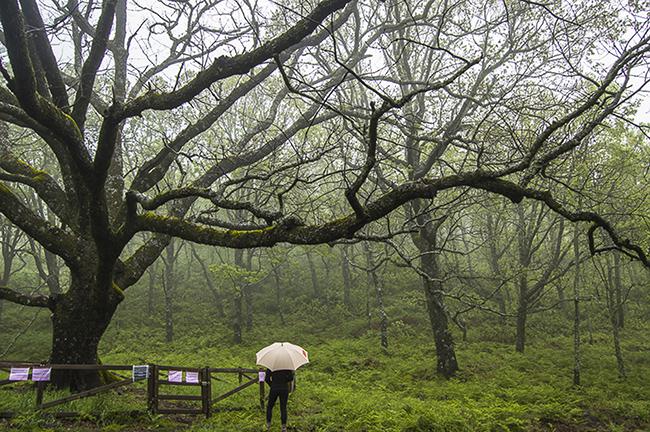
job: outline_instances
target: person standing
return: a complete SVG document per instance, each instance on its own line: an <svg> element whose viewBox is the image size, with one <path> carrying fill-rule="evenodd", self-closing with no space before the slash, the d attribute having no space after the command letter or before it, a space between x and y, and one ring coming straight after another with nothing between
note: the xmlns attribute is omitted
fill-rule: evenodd
<svg viewBox="0 0 650 432"><path fill-rule="evenodd" d="M266 422L267 430L270 430L271 426L272 414L273 408L277 399L280 398L280 406L281 416L282 432L286 432L287 428L287 404L289 395L290 387L294 378L294 370L278 370L272 371L267 368L264 381L270 386L270 390L267 407L266 418Z"/></svg>

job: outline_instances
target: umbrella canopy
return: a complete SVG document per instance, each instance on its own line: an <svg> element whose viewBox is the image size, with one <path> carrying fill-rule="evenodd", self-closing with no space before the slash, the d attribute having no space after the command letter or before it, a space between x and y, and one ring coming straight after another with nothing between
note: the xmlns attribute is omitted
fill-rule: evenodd
<svg viewBox="0 0 650 432"><path fill-rule="evenodd" d="M272 371L279 370L295 370L301 366L309 362L308 353L302 347L286 342L276 342L262 349L256 353L256 361L257 365L264 366Z"/></svg>

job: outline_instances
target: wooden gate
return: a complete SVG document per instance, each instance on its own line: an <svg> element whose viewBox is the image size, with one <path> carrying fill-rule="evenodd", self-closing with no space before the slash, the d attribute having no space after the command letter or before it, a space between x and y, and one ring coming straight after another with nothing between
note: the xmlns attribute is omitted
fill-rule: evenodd
<svg viewBox="0 0 650 432"><path fill-rule="evenodd" d="M150 412L162 414L180 414L203 415L210 417L213 405L255 384L259 384L259 399L261 410L265 405L265 383L259 380L258 370L247 368L213 368L207 367L199 368L180 366L165 366L150 364L148 368L148 377L143 373L141 380L147 379L147 405ZM43 395L46 389L46 382L35 382L36 397L35 409L39 411L79 399L97 395L133 383L135 371L133 365L68 365L42 364L31 362L0 362L0 370L8 372L13 367L62 369L73 370L99 370L110 371L118 380L89 390L72 394L59 399L43 402ZM213 380L225 381L217 376L221 374L237 374L239 384L234 388L212 398ZM0 418L9 418L15 416L15 412L0 412ZM57 412L52 415L66 417L76 415L72 412ZM15 382L8 379L0 380L0 386ZM177 390L170 393L170 388ZM181 389L189 389L185 393Z"/></svg>
<svg viewBox="0 0 650 432"><path fill-rule="evenodd" d="M150 365L150 373L148 387L149 408L153 413L166 414L203 414L210 418L211 410L210 402L211 394L211 379L208 367L202 368L197 368L173 366ZM194 394L172 394L160 392L161 387L192 387L199 390ZM164 401L176 402L189 401L200 402L200 407L193 407L169 405ZM195 373L196 379L189 377Z"/></svg>

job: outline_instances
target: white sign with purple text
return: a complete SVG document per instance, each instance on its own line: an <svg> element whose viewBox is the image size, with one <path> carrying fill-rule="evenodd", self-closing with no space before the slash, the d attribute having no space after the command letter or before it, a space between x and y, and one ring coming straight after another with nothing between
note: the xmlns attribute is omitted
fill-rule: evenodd
<svg viewBox="0 0 650 432"><path fill-rule="evenodd" d="M32 372L32 380L35 381L50 381L51 369L52 368L34 368Z"/></svg>
<svg viewBox="0 0 650 432"><path fill-rule="evenodd" d="M30 368L16 368L12 367L10 370L9 380L14 381L19 381L28 380L29 372Z"/></svg>
<svg viewBox="0 0 650 432"><path fill-rule="evenodd" d="M199 376L198 372L188 371L186 371L186 382L189 383L199 383Z"/></svg>
<svg viewBox="0 0 650 432"><path fill-rule="evenodd" d="M168 381L171 382L182 382L182 371L178 371L170 370L168 374Z"/></svg>

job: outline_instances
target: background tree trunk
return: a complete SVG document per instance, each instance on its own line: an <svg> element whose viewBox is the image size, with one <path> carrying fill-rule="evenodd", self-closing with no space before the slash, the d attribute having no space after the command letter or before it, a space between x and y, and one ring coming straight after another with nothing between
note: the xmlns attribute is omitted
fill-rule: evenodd
<svg viewBox="0 0 650 432"><path fill-rule="evenodd" d="M147 301L147 314L152 317L155 312L155 291L157 272L157 260L147 269L148 276Z"/></svg>
<svg viewBox="0 0 650 432"><path fill-rule="evenodd" d="M615 308L616 324L620 330L624 328L625 319L624 314L624 302L622 281L621 274L621 259L620 254L617 252L613 254L614 266L614 275L613 286L615 294Z"/></svg>
<svg viewBox="0 0 650 432"><path fill-rule="evenodd" d="M246 330L250 332L253 327L253 319L254 315L253 304L253 292L254 284L249 281L242 285L242 294L245 301L246 309ZM254 249L249 249L245 255L246 256L245 263L245 269L249 274L252 270L252 261L254 254Z"/></svg>
<svg viewBox="0 0 650 432"><path fill-rule="evenodd" d="M383 350L388 352L388 318L385 311L383 294L382 283L378 276L375 262L371 246L368 242L364 242L363 245L366 256L368 279L368 284L374 287L380 320L380 343Z"/></svg>
<svg viewBox="0 0 650 432"><path fill-rule="evenodd" d="M348 245L343 245L340 247L341 255L341 269L343 284L343 304L348 310L352 310L351 291L352 282L351 279L351 273L350 266L348 260L349 251L350 249Z"/></svg>
<svg viewBox="0 0 650 432"><path fill-rule="evenodd" d="M191 250L192 254L200 266L209 291L211 294L213 303L218 316L223 317L225 316L223 304L223 299L221 294L218 289L215 285L213 277L208 267L205 262L200 256L194 245L191 245Z"/></svg>
<svg viewBox="0 0 650 432"><path fill-rule="evenodd" d="M281 287L281 279L280 270L279 266L275 266L273 269L275 285L275 290L276 304L278 316L282 325L285 325L285 322L283 310L284 307L282 302Z"/></svg>
<svg viewBox="0 0 650 432"><path fill-rule="evenodd" d="M575 262L574 267L573 294L574 298L574 326L573 330L574 334L574 358L573 383L576 387L581 384L581 374L580 359L581 355L580 324L580 259L579 241L578 228L576 224L574 228L574 235L573 242L574 258Z"/></svg>
<svg viewBox="0 0 650 432"><path fill-rule="evenodd" d="M420 217L418 221L421 227L414 243L415 243L420 253L421 268L426 276L422 278L428 314L435 341L438 373L446 377L452 377L458 369L458 363L456 358L453 337L449 328L448 315L444 302L443 277L439 262L439 250L437 246L437 239L439 228L446 218L434 221Z"/></svg>
<svg viewBox="0 0 650 432"><path fill-rule="evenodd" d="M235 285L235 293L233 299L233 339L234 343L239 344L242 342L243 312L243 282L240 277ZM245 268L244 259L244 250L236 249L234 252L234 265L240 268Z"/></svg>
<svg viewBox="0 0 650 432"><path fill-rule="evenodd" d="M517 231L518 247L518 267L519 275L517 281L518 301L516 321L516 328L515 347L517 352L523 353L525 349L526 335L526 323L529 304L528 277L528 270L531 260L531 252L530 248L532 239L528 229L526 217L523 205L519 204L517 207L518 225Z"/></svg>
<svg viewBox="0 0 650 432"><path fill-rule="evenodd" d="M306 254L309 266L311 280L314 296L318 300L323 301L324 299L322 288L319 282L316 268L313 260L312 253L308 250Z"/></svg>
<svg viewBox="0 0 650 432"><path fill-rule="evenodd" d="M176 248L177 243L176 239L171 239L165 250L165 254L163 258L164 265L163 276L163 285L165 304L165 341L169 343L173 341L174 335L174 300L176 288L176 269L175 267L179 252L182 247L182 243Z"/></svg>

